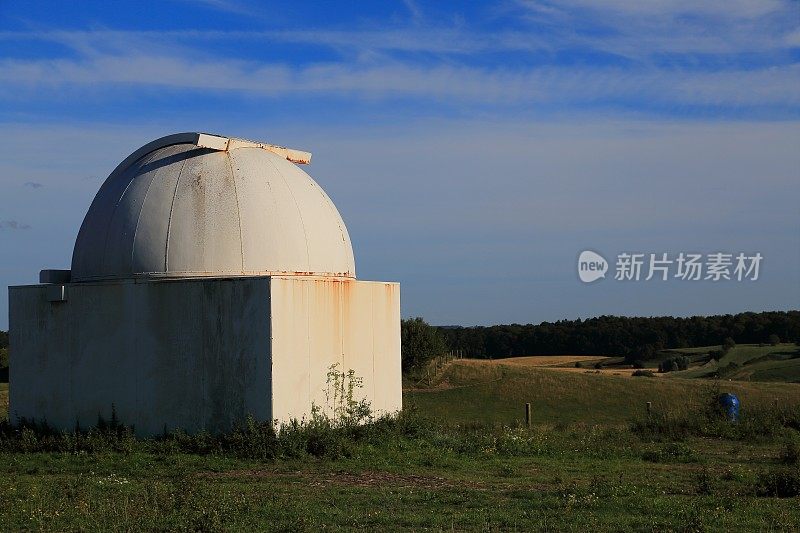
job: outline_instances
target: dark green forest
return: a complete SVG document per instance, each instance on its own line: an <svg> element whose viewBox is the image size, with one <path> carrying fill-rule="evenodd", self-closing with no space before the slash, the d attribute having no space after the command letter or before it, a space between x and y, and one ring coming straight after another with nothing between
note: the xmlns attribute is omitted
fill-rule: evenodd
<svg viewBox="0 0 800 533"><path fill-rule="evenodd" d="M776 335L780 342L795 342L800 340L800 311L783 312L744 313L733 315L699 316L684 318L668 317L638 317L604 316L583 320L567 320L524 325L520 324L466 327L456 326L441 326L437 328L444 337L450 350L459 352L463 357L480 358L499 358L528 355L621 355L632 361L638 359L647 360L663 349L721 345L727 337L739 344L773 343Z"/></svg>

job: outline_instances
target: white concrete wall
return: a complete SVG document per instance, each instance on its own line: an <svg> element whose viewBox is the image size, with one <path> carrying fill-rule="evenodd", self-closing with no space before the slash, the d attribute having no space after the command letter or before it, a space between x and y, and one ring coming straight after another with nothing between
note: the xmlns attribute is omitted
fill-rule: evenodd
<svg viewBox="0 0 800 533"><path fill-rule="evenodd" d="M392 412L401 409L400 330L399 284L325 278L288 276L83 283L66 285L66 302L48 302L46 286L10 287L10 416L42 420L65 430L95 425L99 414L109 419L112 403L121 422L134 424L139 435L159 434L166 429L226 431L250 415L260 420L303 418L310 414L312 402L325 408L326 373L333 362L343 371L353 369L364 381L363 394L378 412Z"/></svg>
<svg viewBox="0 0 800 533"><path fill-rule="evenodd" d="M376 412L394 412L402 409L402 393L400 347L400 284L325 278L271 277L272 353L273 395L273 416L278 420L301 419L310 415L312 403L326 410L332 406L326 401L327 373L332 364L339 363L338 370L345 372L351 369L363 380L363 388L356 392L369 401Z"/></svg>
<svg viewBox="0 0 800 533"><path fill-rule="evenodd" d="M73 429L78 422L84 428L97 423L99 413L108 420L113 404L121 421L135 425L138 434L159 434L166 428L218 431L229 429L249 414L264 420L271 420L271 381L269 359L269 278L243 278L141 282L84 283L67 285L67 302L47 302L45 286L10 287L10 341L13 348L10 365L10 416L43 420L60 429Z"/></svg>

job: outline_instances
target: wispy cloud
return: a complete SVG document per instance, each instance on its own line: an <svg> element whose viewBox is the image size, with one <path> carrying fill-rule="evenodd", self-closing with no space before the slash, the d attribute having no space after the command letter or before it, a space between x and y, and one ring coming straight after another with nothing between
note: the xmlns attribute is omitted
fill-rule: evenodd
<svg viewBox="0 0 800 533"><path fill-rule="evenodd" d="M24 186L36 189L42 188L44 186L43 184L38 182L28 181L29 182L25 182Z"/></svg>
<svg viewBox="0 0 800 533"><path fill-rule="evenodd" d="M21 223L15 220L5 220L0 222L0 230L27 230L31 228L31 225Z"/></svg>
<svg viewBox="0 0 800 533"><path fill-rule="evenodd" d="M778 2L774 11L751 17L735 17L723 10L716 12L703 9L703 3L697 3L696 9L668 14L643 9L620 11L603 4L603 8L590 4L578 7L576 2L568 3L571 7L534 3L521 3L520 14L531 26L526 29L476 29L462 25L426 24L419 7L412 11L412 25L403 27L383 27L340 30L314 28L254 31L177 30L153 31L124 31L107 29L18 32L0 32L0 40L33 40L57 42L84 53L106 50L152 50L179 43L189 45L199 42L240 40L267 43L291 43L330 48L355 54L366 52L418 52L461 55L478 53L511 51L530 52L544 51L551 52L580 49L602 51L640 60L659 54L728 54L779 51L797 48L800 29L797 4ZM592 25L588 28L583 21L591 17Z"/></svg>
<svg viewBox="0 0 800 533"><path fill-rule="evenodd" d="M536 25L548 24L560 29L556 33L560 39L569 39L593 48L636 58L668 53L692 53L715 54L777 50L794 46L792 36L800 27L800 6L793 0L713 0L698 2L683 0L658 0L642 2L619 0L596 2L589 0L518 0L523 17Z"/></svg>
<svg viewBox="0 0 800 533"><path fill-rule="evenodd" d="M630 107L654 105L745 107L796 107L800 102L800 67L795 58L800 42L799 3L782 0L726 1L657 0L652 2L609 1L601 4L586 0L518 0L509 4L505 16L514 18L515 24L444 23L424 12L414 0L405 0L412 22L404 26L363 26L345 29L272 29L261 31L127 31L109 30L0 32L0 40L19 42L28 40L56 42L71 52L35 58L7 56L0 60L0 97L18 100L41 97L39 92L73 86L97 89L152 86L195 91L233 91L265 97L342 96L361 98L409 98L495 106L550 104L604 104L625 101ZM237 58L213 52L236 43L254 43L323 47L335 53L291 63L272 57ZM247 10L251 5L227 0L205 0L214 9ZM517 58L495 67L498 53ZM576 54L573 61L561 61L562 54Z"/></svg>
<svg viewBox="0 0 800 533"><path fill-rule="evenodd" d="M417 24L421 23L424 17L421 9L415 0L403 0L403 3L406 7L411 15L412 21Z"/></svg>
<svg viewBox="0 0 800 533"><path fill-rule="evenodd" d="M236 14L243 15L251 15L254 11L252 6L241 1L229 0L182 0L183 2L206 7L214 10Z"/></svg>
<svg viewBox="0 0 800 533"><path fill-rule="evenodd" d="M525 51L561 51L579 48L619 54L630 58L641 59L664 53L689 54L729 54L789 50L800 46L800 4L792 0L712 0L701 2L682 0L658 0L645 2L574 0L515 0L505 14L516 22L513 26L458 23L447 23L436 17L426 17L416 0L402 0L412 17L409 25L377 25L343 29L314 28L270 29L260 31L170 30L148 31L123 31L111 29L0 32L0 40L40 40L58 42L84 53L114 50L118 52L151 50L178 43L189 45L198 41L243 40L276 43L295 43L353 52L375 51L379 52L412 51L448 54L468 54L480 52ZM202 0L201 4L216 9L247 14L255 9L249 4L227 0ZM204 53L213 53L213 49L204 49Z"/></svg>
<svg viewBox="0 0 800 533"><path fill-rule="evenodd" d="M368 65L321 64L298 69L280 64L239 61L198 61L178 56L120 56L106 55L77 60L0 60L0 93L38 87L57 88L64 85L96 87L102 85L156 86L200 90L236 91L271 97L309 94L354 95L368 97L419 97L491 104L546 103L590 103L633 99L655 103L710 106L781 105L794 106L800 104L800 65L714 72L647 68L633 69L590 67L547 67L528 69L500 69L465 66L434 65L429 67L395 63Z"/></svg>

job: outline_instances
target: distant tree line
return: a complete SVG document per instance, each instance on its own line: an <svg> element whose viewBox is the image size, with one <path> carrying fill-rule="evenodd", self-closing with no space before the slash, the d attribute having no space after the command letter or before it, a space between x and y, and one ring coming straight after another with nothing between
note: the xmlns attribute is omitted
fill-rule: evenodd
<svg viewBox="0 0 800 533"><path fill-rule="evenodd" d="M562 354L585 355L615 355L625 357L628 362L652 359L658 351L667 348L680 348L729 344L768 343L800 341L800 311L743 313L734 315L698 316L686 318L666 317L634 317L604 316L583 320L566 320L524 325L520 324L466 327L456 326L442 326L437 328L444 337L450 350L459 351L466 357L481 358L501 358L528 355L553 355Z"/></svg>
<svg viewBox="0 0 800 533"><path fill-rule="evenodd" d="M9 339L8 332L6 331L0 331L0 349L3 348L7 348L9 345Z"/></svg>

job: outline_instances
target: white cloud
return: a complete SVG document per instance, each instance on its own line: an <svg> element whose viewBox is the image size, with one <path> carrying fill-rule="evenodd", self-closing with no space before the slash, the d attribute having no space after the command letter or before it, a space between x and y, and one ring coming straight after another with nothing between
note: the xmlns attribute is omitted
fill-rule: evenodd
<svg viewBox="0 0 800 533"><path fill-rule="evenodd" d="M39 40L59 42L85 54L113 51L118 53L151 52L178 45L212 55L214 50L199 45L204 42L240 40L267 43L293 43L332 48L355 58L365 53L422 52L463 56L481 52L521 51L525 52L574 50L578 48L612 53L643 61L655 54L728 54L783 51L799 46L800 3L790 0L664 0L642 1L613 0L606 2L587 0L517 0L517 9L506 13L517 22L515 30L501 24L495 30L485 24L445 23L425 16L414 0L404 0L411 15L411 25L405 26L389 25L332 30L319 28L273 29L258 31L177 30L173 31L124 31L109 29L0 32L1 40ZM210 7L245 13L252 10L250 5L226 0L203 0ZM528 20L528 28L519 28L519 22Z"/></svg>
<svg viewBox="0 0 800 533"><path fill-rule="evenodd" d="M555 1L521 0L518 3L525 18L536 24L551 24L558 29L555 35L572 43L637 59L643 59L656 54L672 53L681 54L728 54L748 52L777 51L792 46L789 36L800 28L800 4L791 0L666 0L640 1L614 0L603 2L588 0L559 0Z"/></svg>
<svg viewBox="0 0 800 533"><path fill-rule="evenodd" d="M24 89L111 85L171 87L181 89L236 91L270 97L300 95L355 95L361 97L410 97L492 104L591 103L625 99L637 99L644 103L736 106L800 104L800 65L736 71L706 72L586 67L547 67L519 70L437 65L427 67L396 63L373 65L318 64L302 68L293 68L280 64L228 60L198 61L183 57L138 55L130 56L100 55L78 60L0 60L0 94L12 95Z"/></svg>
<svg viewBox="0 0 800 533"><path fill-rule="evenodd" d="M184 2L194 4L193 7L200 6L204 6L219 11L242 15L251 15L255 12L253 6L240 1L228 0L181 0Z"/></svg>
<svg viewBox="0 0 800 533"><path fill-rule="evenodd" d="M362 27L346 30L312 29L249 31L122 31L106 29L79 31L0 32L0 42L47 41L61 44L69 50L46 58L0 58L0 98L15 101L35 99L65 87L89 87L100 90L153 86L196 91L231 91L266 97L341 96L357 98L413 98L466 104L544 106L548 104L614 104L623 102L630 108L646 109L651 105L773 107L796 106L800 101L800 68L789 53L800 45L796 16L800 4L776 0L691 2L682 0L635 2L616 0L600 4L586 0L517 2L513 16L531 19L528 30L495 24L481 25L428 23L415 2L407 4L415 23L405 27ZM257 60L216 53L215 49L230 50L231 43L312 45L338 51L338 57L315 63L290 64L277 59ZM560 65L556 59L562 51L604 52L626 57L629 61L597 63L589 59ZM482 54L515 53L517 60L497 66L475 59ZM741 53L751 58L739 64L733 55Z"/></svg>
<svg viewBox="0 0 800 533"><path fill-rule="evenodd" d="M20 230L27 230L31 228L29 224L22 223L16 220L4 220L0 222L0 230L9 230L13 231Z"/></svg>
<svg viewBox="0 0 800 533"><path fill-rule="evenodd" d="M423 19L423 14L421 9L415 0L403 0L403 3L408 10L411 16L412 20L416 23L420 23Z"/></svg>

